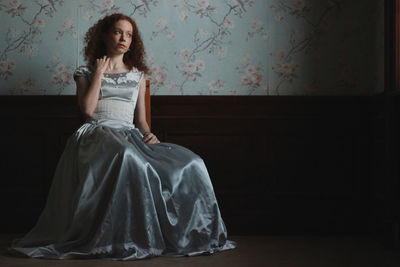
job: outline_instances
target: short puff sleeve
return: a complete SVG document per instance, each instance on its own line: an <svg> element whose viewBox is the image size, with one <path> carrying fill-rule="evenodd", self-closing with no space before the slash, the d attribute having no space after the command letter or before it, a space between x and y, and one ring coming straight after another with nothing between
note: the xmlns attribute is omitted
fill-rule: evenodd
<svg viewBox="0 0 400 267"><path fill-rule="evenodd" d="M83 65L77 68L73 74L73 77L75 81L77 77L82 76L87 78L90 79L91 72L89 68L87 66L83 66Z"/></svg>

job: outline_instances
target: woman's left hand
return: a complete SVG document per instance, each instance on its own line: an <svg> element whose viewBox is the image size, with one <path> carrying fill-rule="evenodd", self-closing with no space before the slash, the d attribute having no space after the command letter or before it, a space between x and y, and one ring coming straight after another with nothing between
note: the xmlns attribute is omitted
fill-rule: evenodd
<svg viewBox="0 0 400 267"><path fill-rule="evenodd" d="M143 138L142 141L147 144L153 144L160 143L160 142L156 136L152 133L150 132L146 132L148 133L145 133Z"/></svg>

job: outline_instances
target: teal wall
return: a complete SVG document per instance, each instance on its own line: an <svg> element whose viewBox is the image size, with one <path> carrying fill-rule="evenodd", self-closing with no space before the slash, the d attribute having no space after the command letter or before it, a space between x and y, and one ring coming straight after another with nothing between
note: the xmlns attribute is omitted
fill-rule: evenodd
<svg viewBox="0 0 400 267"><path fill-rule="evenodd" d="M153 95L368 95L383 92L383 45L384 33L383 0L366 1L360 0L177 0L170 1L162 0L70 0L66 1L54 0L0 0L0 94L49 95L69 95L75 93L75 85L71 75L77 66L85 64L81 53L84 34L91 25L104 15L115 12L125 13L136 20L145 43L148 65L153 71L151 89Z"/></svg>

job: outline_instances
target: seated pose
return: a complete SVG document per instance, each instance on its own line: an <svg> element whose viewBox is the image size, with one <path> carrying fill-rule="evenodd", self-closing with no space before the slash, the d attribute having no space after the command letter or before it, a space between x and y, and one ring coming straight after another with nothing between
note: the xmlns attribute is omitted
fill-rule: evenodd
<svg viewBox="0 0 400 267"><path fill-rule="evenodd" d="M144 48L135 20L122 14L112 14L100 20L86 32L84 53L87 66L79 66L73 75L77 86L78 103L82 112L87 118L85 122L68 140L64 151L58 163L45 207L33 229L23 237L12 241L9 251L15 254L37 258L69 259L74 258L104 258L118 260L140 259L158 256L188 256L204 254L235 248L237 243L227 239L227 230L222 218L209 175L203 160L196 153L176 144L161 142L150 130L145 118L145 74L148 70L144 62Z"/></svg>

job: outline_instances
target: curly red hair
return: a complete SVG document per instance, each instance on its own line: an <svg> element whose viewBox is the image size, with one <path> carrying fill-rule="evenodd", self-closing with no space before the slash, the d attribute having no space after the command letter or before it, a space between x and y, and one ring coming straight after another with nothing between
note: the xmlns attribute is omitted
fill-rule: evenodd
<svg viewBox="0 0 400 267"><path fill-rule="evenodd" d="M105 43L103 39L105 34L107 34L113 25L120 20L125 20L130 22L133 28L132 35L132 42L129 48L130 50L125 53L123 57L123 61L131 70L134 66L140 71L147 73L150 72L144 61L145 51L142 39L135 21L130 17L120 13L116 13L104 17L92 26L87 32L84 39L85 44L86 44L83 50L85 59L90 67L94 67L96 63L96 59L103 57L107 52Z"/></svg>

